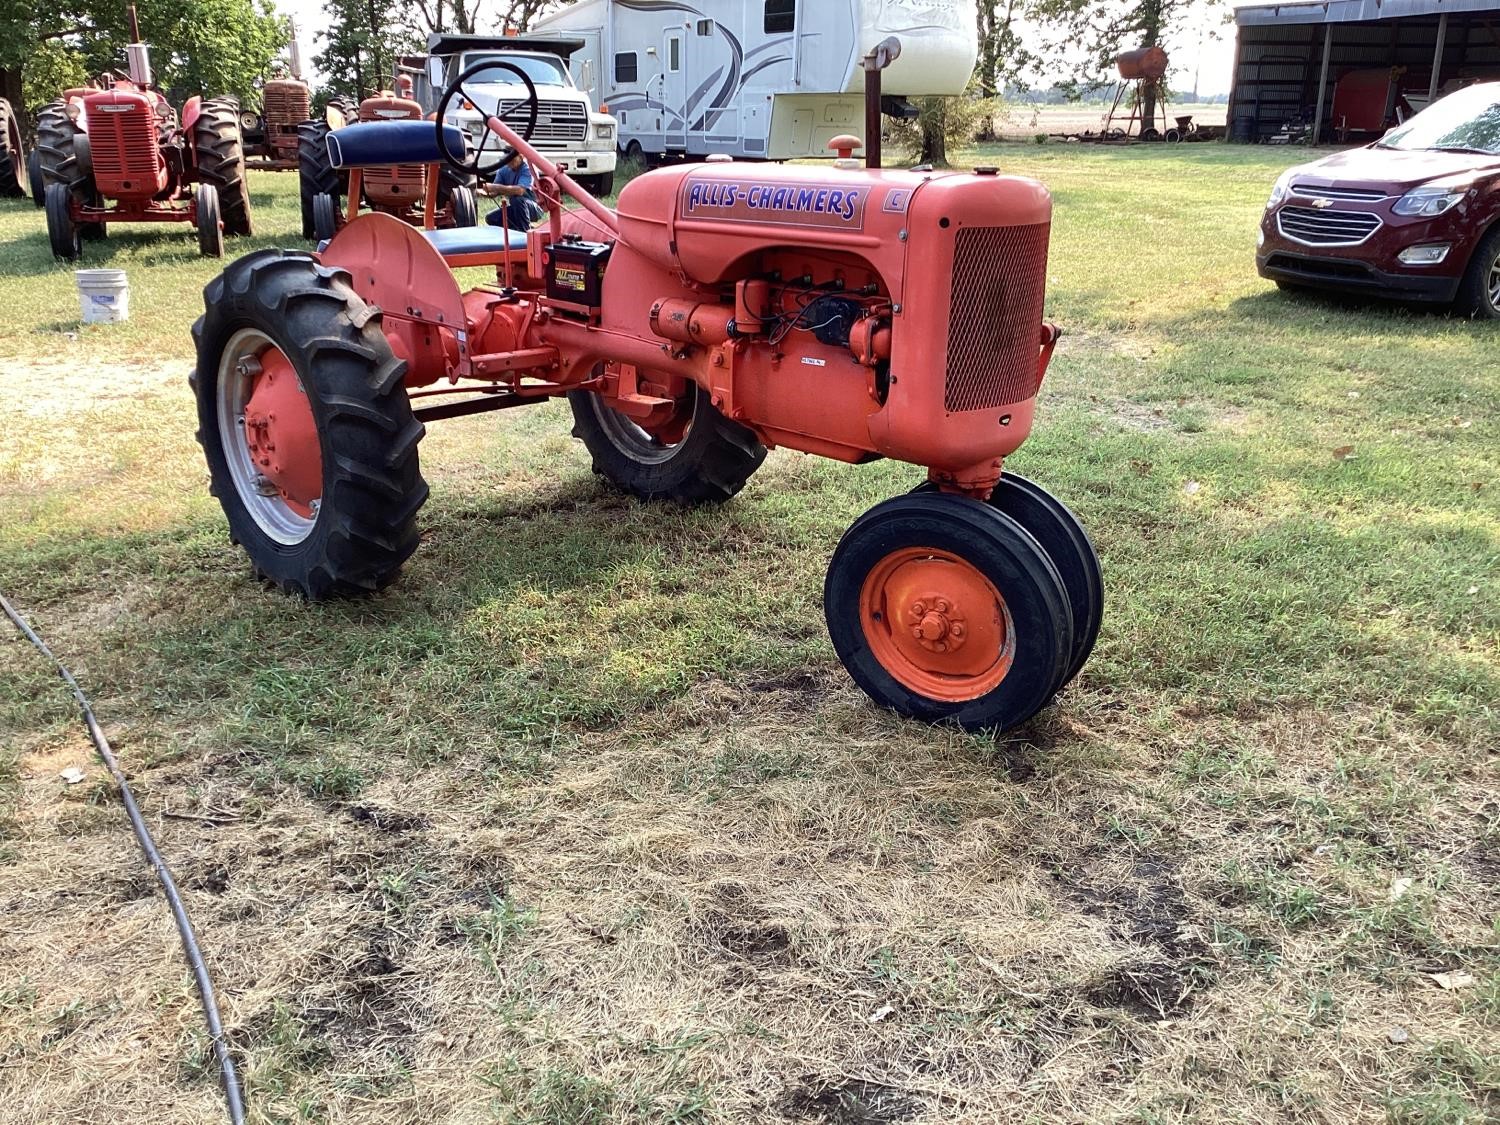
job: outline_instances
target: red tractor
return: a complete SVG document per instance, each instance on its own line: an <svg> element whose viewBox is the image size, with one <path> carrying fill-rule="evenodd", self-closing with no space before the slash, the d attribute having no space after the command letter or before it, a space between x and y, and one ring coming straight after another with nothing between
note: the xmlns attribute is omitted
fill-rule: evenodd
<svg viewBox="0 0 1500 1125"><path fill-rule="evenodd" d="M239 122L239 105L233 98L189 99L180 120L164 96L152 89L147 47L139 42L128 44L131 78L115 80L109 88L72 90L38 116L38 143L45 186L44 202L50 243L55 256L71 261L81 255L83 238L103 238L108 224L119 222L181 222L194 224L202 254L222 257L224 234L249 235L252 229Z"/></svg>
<svg viewBox="0 0 1500 1125"><path fill-rule="evenodd" d="M1046 491L1001 467L1026 438L1058 330L1042 320L1052 201L1042 184L986 169L963 173L882 170L873 133L866 167L851 158L859 140L842 136L833 168L716 161L653 171L630 182L609 211L527 143L530 130L490 116L488 130L530 160L550 222L526 234L494 227L423 232L377 212L354 219L318 254L265 249L236 261L205 290L206 312L194 327L199 438L231 532L262 578L312 600L372 593L392 582L419 542L416 517L428 494L417 460L426 422L566 398L597 473L638 498L700 505L732 498L778 444L857 465L887 456L927 468L927 482L856 520L833 554L823 592L834 650L857 683L878 703L912 717L975 729L1012 728L1037 712L1083 667L1099 629L1103 595L1098 559L1080 522ZM397 122L336 134L329 146L335 166L449 161L470 174L476 167L440 108L436 123ZM497 283L461 292L454 266L493 266ZM900 48L888 40L866 63L875 74ZM473 67L443 93L444 105L463 95ZM869 82L872 116L878 125L878 81Z"/></svg>
<svg viewBox="0 0 1500 1125"><path fill-rule="evenodd" d="M352 173L334 167L329 159L328 137L340 127L334 114L330 122L307 121L299 129L299 159L304 237L320 242L331 238L360 212L360 205L427 229L474 226L477 222L477 202L469 178L439 159L430 164L393 165L354 169ZM394 91L383 91L360 102L357 122L346 126L355 130L380 122L423 120L422 106L411 97L412 79L403 75L396 79ZM347 196L347 210L340 203Z"/></svg>
<svg viewBox="0 0 1500 1125"><path fill-rule="evenodd" d="M4 99L0 99L0 197L25 197L30 191L30 165L23 141L19 121L12 106Z"/></svg>

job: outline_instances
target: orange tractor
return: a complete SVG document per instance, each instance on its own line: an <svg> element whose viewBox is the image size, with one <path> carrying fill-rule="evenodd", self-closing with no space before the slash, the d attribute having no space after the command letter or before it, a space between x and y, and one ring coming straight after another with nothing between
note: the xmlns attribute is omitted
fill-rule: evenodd
<svg viewBox="0 0 1500 1125"><path fill-rule="evenodd" d="M1036 713L1083 667L1098 631L1103 599L1098 559L1080 522L1045 490L1001 468L1027 437L1057 331L1042 319L1052 201L1042 184L983 168L971 173L883 170L872 130L866 166L851 158L860 141L842 136L833 168L714 161L647 172L620 192L617 211L602 206L527 142L537 113L534 90L525 121L488 117L488 133L530 160L549 222L527 233L495 227L422 232L377 212L352 220L317 254L265 249L236 261L205 290L206 313L194 326L199 437L232 534L262 578L313 600L363 594L386 587L419 545L417 515L428 495L417 457L426 422L567 398L596 472L642 500L721 502L738 493L776 445L856 464L887 457L926 467L928 480L912 492L880 504L852 524L833 554L822 593L834 649L856 682L878 703L912 717L977 729L1008 729ZM440 108L436 123L397 122L334 134L331 163L351 167L447 160L467 175L478 166ZM890 39L866 60L870 119L879 125L879 69L900 51ZM494 267L497 283L461 292L453 267ZM470 68L443 93L443 106L462 96Z"/></svg>
<svg viewBox="0 0 1500 1125"><path fill-rule="evenodd" d="M334 167L329 158L328 137L341 126L336 111L325 121L307 121L298 128L298 154L304 237L320 242L331 238L360 212L360 205L427 229L474 226L477 221L477 203L469 177L462 176L442 160L424 164L389 165L348 170ZM359 102L357 121L344 127L358 130L380 122L423 120L422 106L412 98L412 79L403 75L396 78L394 91L382 91ZM347 197L347 208L340 202Z"/></svg>
<svg viewBox="0 0 1500 1125"><path fill-rule="evenodd" d="M239 123L239 104L232 98L188 99L181 120L163 95L153 89L147 47L138 41L127 45L130 79L114 79L109 87L72 89L38 116L38 149L45 186L44 205L50 243L55 256L71 261L81 255L83 238L104 238L107 226L115 222L190 223L196 228L201 253L222 257L224 234L249 235L252 230ZM129 14L137 40L134 7Z"/></svg>

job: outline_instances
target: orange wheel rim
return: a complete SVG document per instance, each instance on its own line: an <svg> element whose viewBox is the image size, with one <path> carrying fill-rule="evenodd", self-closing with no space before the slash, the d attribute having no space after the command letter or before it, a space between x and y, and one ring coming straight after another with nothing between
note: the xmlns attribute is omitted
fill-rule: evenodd
<svg viewBox="0 0 1500 1125"><path fill-rule="evenodd" d="M872 653L886 671L902 685L928 698L949 702L963 702L979 698L996 689L1010 671L1014 654L1014 626L1003 597L993 583L973 565L955 554L930 548L904 548L882 558L865 579L860 596L860 621Z"/></svg>

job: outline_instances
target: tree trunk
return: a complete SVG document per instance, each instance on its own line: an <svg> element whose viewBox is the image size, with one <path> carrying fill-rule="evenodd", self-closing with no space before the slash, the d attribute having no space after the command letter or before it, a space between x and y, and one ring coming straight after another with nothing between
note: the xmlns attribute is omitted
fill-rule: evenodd
<svg viewBox="0 0 1500 1125"><path fill-rule="evenodd" d="M946 107L943 99L932 99L936 104L931 112L924 112L921 119L922 139L919 163L936 167L948 167L948 160L946 149Z"/></svg>
<svg viewBox="0 0 1500 1125"><path fill-rule="evenodd" d="M1142 21L1142 47L1152 47L1161 45L1164 0L1149 0L1141 7ZM1142 84L1141 127L1142 132L1156 128L1156 116L1160 89L1156 81L1150 80Z"/></svg>

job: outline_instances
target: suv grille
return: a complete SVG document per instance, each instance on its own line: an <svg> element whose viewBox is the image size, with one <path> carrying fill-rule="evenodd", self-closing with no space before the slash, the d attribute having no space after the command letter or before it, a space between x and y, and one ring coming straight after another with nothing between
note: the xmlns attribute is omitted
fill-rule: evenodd
<svg viewBox="0 0 1500 1125"><path fill-rule="evenodd" d="M1043 310L1050 223L1025 226L962 229L958 232L953 260L945 408L949 412L981 410L1028 401L1038 392L1039 342Z"/></svg>
<svg viewBox="0 0 1500 1125"><path fill-rule="evenodd" d="M1292 194L1308 198L1322 198L1366 202L1378 202L1388 197L1384 192L1376 190L1295 184L1291 188Z"/></svg>
<svg viewBox="0 0 1500 1125"><path fill-rule="evenodd" d="M1278 229L1284 236L1304 244L1322 246L1350 246L1362 243L1381 226L1381 219L1372 213L1329 209L1325 210L1296 206L1284 206L1277 214Z"/></svg>

